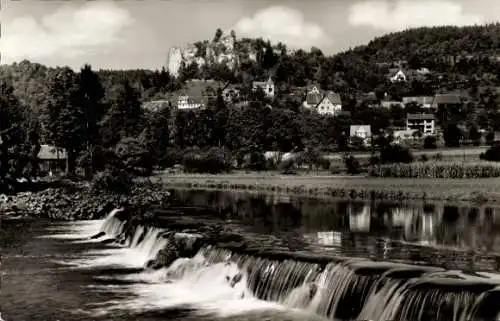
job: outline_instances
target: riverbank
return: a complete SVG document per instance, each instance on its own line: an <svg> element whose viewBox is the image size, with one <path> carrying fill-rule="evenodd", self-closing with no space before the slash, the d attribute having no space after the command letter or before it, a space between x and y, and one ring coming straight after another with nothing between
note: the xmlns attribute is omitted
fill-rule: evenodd
<svg viewBox="0 0 500 321"><path fill-rule="evenodd" d="M138 206L146 206L163 202L167 199L169 193L160 187L151 183L145 182L134 184L128 193L122 193L114 192L109 190L92 188L90 184L82 182L64 182L55 187L51 187L40 190L23 192L18 193L14 195L0 195L0 216L19 216L42 217L58 220L78 220L99 219L105 217L109 212L118 207L127 206L131 207Z"/></svg>
<svg viewBox="0 0 500 321"><path fill-rule="evenodd" d="M500 184L500 178L462 179L422 179L400 178L382 178L355 176L309 175L305 174L293 175L281 175L277 173L246 173L242 172L229 174L208 175L188 174L171 174L162 172L156 174L154 179L167 188L207 189L230 190L242 190L269 193L278 193L290 195L305 195L315 197L332 197L346 199L361 199L368 200L372 199L401 201L406 200L458 201L487 202L500 203L500 192L497 188Z"/></svg>

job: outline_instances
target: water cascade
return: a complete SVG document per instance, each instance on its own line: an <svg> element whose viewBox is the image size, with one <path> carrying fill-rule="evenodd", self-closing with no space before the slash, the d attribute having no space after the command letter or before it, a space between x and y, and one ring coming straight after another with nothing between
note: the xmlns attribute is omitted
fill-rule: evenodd
<svg viewBox="0 0 500 321"><path fill-rule="evenodd" d="M232 300L257 300L273 302L285 307L297 309L332 319L343 320L365 320L384 321L388 320L441 321L445 320L456 321L494 320L500 310L497 303L500 296L500 279L486 276L474 275L432 267L374 261L367 259L340 259L336 262L307 262L293 259L293 252L289 259L278 260L258 254L238 253L211 245L202 247L194 257L181 257L162 270L154 272L159 277L156 281L179 289L175 300L183 304L193 303L192 293L196 293L196 302L205 304L223 299ZM165 237L168 231L145 226L136 226L134 233L130 233L125 243L143 256L133 258L142 264L155 255L172 240ZM112 213L104 222L102 229L108 236L119 239L126 226ZM176 237L189 238L189 233L179 233ZM190 290L183 295L178 293Z"/></svg>

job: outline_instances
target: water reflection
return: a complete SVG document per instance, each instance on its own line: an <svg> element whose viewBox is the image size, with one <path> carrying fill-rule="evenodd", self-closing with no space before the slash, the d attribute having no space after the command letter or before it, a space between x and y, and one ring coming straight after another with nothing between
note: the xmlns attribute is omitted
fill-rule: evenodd
<svg viewBox="0 0 500 321"><path fill-rule="evenodd" d="M308 250L333 251L342 255L370 257L374 259L408 261L425 264L461 266L460 268L479 267L482 263L485 269L497 269L497 256L500 252L500 207L484 206L477 207L470 204L430 203L399 203L321 200L306 198L273 196L220 191L173 191L175 205L207 207L219 218L239 221L247 232L262 235L272 235L282 239L285 243L293 241L307 244Z"/></svg>

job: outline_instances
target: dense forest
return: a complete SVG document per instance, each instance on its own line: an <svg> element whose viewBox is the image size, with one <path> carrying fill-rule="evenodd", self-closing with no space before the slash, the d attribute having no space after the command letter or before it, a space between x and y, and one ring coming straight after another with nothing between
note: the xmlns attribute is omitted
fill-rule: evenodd
<svg viewBox="0 0 500 321"><path fill-rule="evenodd" d="M495 88L499 86L500 24L483 26L419 28L386 35L375 39L368 44L331 56L326 56L318 49L289 51L284 44L274 45L262 39L239 39L234 50L242 50L250 45L257 53L255 60L245 60L231 69L218 63L201 66L195 64L183 65L179 77L173 77L165 70L93 70L88 64L76 72L66 67L52 68L28 61L0 66L0 180L22 176L36 175L36 154L41 142L68 149L70 173L83 166L90 173L103 170L109 165L139 173L150 172L154 166L170 166L177 163L195 163L201 153L207 157L228 157L253 168L263 168L262 152L272 150L284 152L302 151L311 157L321 151L347 150L349 124L371 124L373 133L380 133L390 126L403 126L406 114L417 106L371 109L358 98L361 93L374 92L378 98L389 97L395 101L409 95L430 95L447 90L465 90L473 97L470 103L453 120L462 123L477 136L477 128L498 129L500 122ZM272 75L277 87L277 97L269 99L259 92L253 93L248 106L236 108L222 99L220 88L205 110L179 110L168 108L153 111L142 108L144 103L153 100L169 99L190 80L196 78L214 79L246 87L254 80L262 80ZM323 89L341 93L343 109L351 113L338 117L323 116L300 107L305 97L296 90L316 83ZM429 68L430 75L401 84L388 82L387 72L404 60L410 69ZM456 132L456 128L448 124L440 124L446 129Z"/></svg>

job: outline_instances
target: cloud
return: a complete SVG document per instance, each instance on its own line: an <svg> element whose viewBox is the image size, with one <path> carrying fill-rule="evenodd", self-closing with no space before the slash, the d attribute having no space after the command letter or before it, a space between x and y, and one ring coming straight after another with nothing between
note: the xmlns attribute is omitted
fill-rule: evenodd
<svg viewBox="0 0 500 321"><path fill-rule="evenodd" d="M0 48L2 56L2 63L9 63L26 59L37 60L50 57L73 58L86 55L96 51L105 50L121 41L118 34L126 27L131 25L134 21L129 12L113 3L102 1L94 2L90 1L78 6L72 5L63 5L52 13L42 17L41 21L37 21L34 17L27 16L15 18L12 22L2 25L2 36L0 40Z"/></svg>
<svg viewBox="0 0 500 321"><path fill-rule="evenodd" d="M292 47L300 48L307 48L313 46L320 46L330 44L331 40L319 25L306 21L302 13L298 10L282 6L273 6L257 12L254 16L243 18L236 23L234 29L238 35L249 37L261 37L276 42L280 41Z"/></svg>
<svg viewBox="0 0 500 321"><path fill-rule="evenodd" d="M479 24L483 23L485 19L480 15L471 14L464 12L462 5L458 3L446 0L397 0L393 1L377 0L375 1L367 1L355 4L350 7L348 18L348 22L354 26L369 26L389 31L395 31L413 27L430 26L454 25L461 26Z"/></svg>

